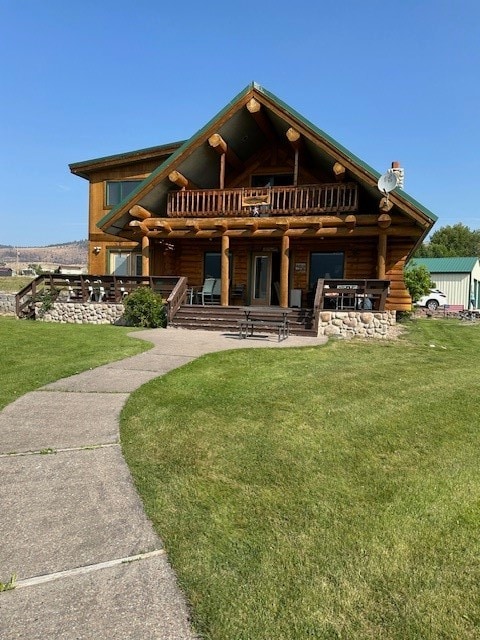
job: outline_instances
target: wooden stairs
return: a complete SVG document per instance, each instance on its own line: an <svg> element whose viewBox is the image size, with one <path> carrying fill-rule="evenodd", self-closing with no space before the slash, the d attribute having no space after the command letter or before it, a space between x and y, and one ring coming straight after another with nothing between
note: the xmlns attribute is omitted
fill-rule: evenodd
<svg viewBox="0 0 480 640"><path fill-rule="evenodd" d="M169 326L188 329L198 329L220 331L231 333L238 333L239 330L238 321L244 319L245 315L241 307L230 306L226 307L215 305L182 305L178 310L173 319L169 322ZM314 313L312 309L293 309L289 317L289 327L291 335L306 336L311 337L316 335L314 328Z"/></svg>

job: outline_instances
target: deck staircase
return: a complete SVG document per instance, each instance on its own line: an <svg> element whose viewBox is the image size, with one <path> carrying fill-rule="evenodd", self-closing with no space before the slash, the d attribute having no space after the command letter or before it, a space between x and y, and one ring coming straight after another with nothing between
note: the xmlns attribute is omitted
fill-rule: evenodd
<svg viewBox="0 0 480 640"><path fill-rule="evenodd" d="M212 330L233 333L238 333L239 329L238 325L238 321L244 319L245 316L242 308L233 306L224 307L216 305L182 305L178 310L173 319L169 322L169 326L188 329L195 329ZM289 317L289 322L290 334L294 335L311 337L316 335L314 328L314 314L312 309L293 309Z"/></svg>

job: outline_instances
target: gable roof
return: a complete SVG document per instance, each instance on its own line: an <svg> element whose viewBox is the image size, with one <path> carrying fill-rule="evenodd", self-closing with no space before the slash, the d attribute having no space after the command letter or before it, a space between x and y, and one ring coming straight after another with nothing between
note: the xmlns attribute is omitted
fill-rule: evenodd
<svg viewBox="0 0 480 640"><path fill-rule="evenodd" d="M99 170L147 160L158 158L166 158L186 142L184 140L179 142L174 142L123 153L69 164L70 171L76 175L88 179L90 173Z"/></svg>
<svg viewBox="0 0 480 640"><path fill-rule="evenodd" d="M115 235L124 229L130 219L129 210L135 204L140 204L158 216L164 212L168 193L172 186L168 179L169 172L177 169L201 188L217 188L215 182L218 178L218 161L215 151L208 147L207 140L214 133L219 133L244 161L258 150L254 141L259 138L257 124L244 107L251 98L255 98L267 111L270 122L278 135L283 135L291 125L298 129L304 137L308 151L318 165L331 167L333 162L340 161L373 197L380 199L377 184L380 174L323 131L314 125L271 93L255 83L251 83L232 100L211 120L173 153L123 201L100 220L97 225L107 233ZM418 222L427 233L438 217L403 191L396 190L390 194L390 200Z"/></svg>
<svg viewBox="0 0 480 640"><path fill-rule="evenodd" d="M478 257L446 257L442 258L415 258L411 260L409 264L412 265L424 266L428 269L430 273L469 273L473 270L479 259Z"/></svg>

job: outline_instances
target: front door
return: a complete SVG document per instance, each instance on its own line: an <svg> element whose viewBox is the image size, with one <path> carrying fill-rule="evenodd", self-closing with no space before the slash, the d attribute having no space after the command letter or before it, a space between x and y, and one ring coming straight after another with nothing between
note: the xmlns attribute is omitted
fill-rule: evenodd
<svg viewBox="0 0 480 640"><path fill-rule="evenodd" d="M252 293L251 304L256 305L269 306L271 298L272 270L272 254L267 252L253 253L252 284L251 289Z"/></svg>

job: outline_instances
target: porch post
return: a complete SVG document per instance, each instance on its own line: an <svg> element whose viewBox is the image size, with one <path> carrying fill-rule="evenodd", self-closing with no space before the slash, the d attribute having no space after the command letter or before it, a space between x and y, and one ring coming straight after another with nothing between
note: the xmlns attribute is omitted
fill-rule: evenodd
<svg viewBox="0 0 480 640"><path fill-rule="evenodd" d="M221 258L221 306L228 306L229 292L229 237L225 233L222 237Z"/></svg>
<svg viewBox="0 0 480 640"><path fill-rule="evenodd" d="M226 154L223 152L220 156L220 171L219 184L219 188L223 190L225 187L225 163L226 157L225 159Z"/></svg>
<svg viewBox="0 0 480 640"><path fill-rule="evenodd" d="M149 241L149 237L145 235L142 238L142 276L150 276L150 260Z"/></svg>
<svg viewBox="0 0 480 640"><path fill-rule="evenodd" d="M280 276L280 307L287 308L288 306L288 286L289 264L289 236L283 234L281 242L281 253Z"/></svg>
<svg viewBox="0 0 480 640"><path fill-rule="evenodd" d="M378 279L385 279L386 275L386 264L387 242L387 236L386 232L382 231L379 233L378 246L378 254L377 271L377 275Z"/></svg>

